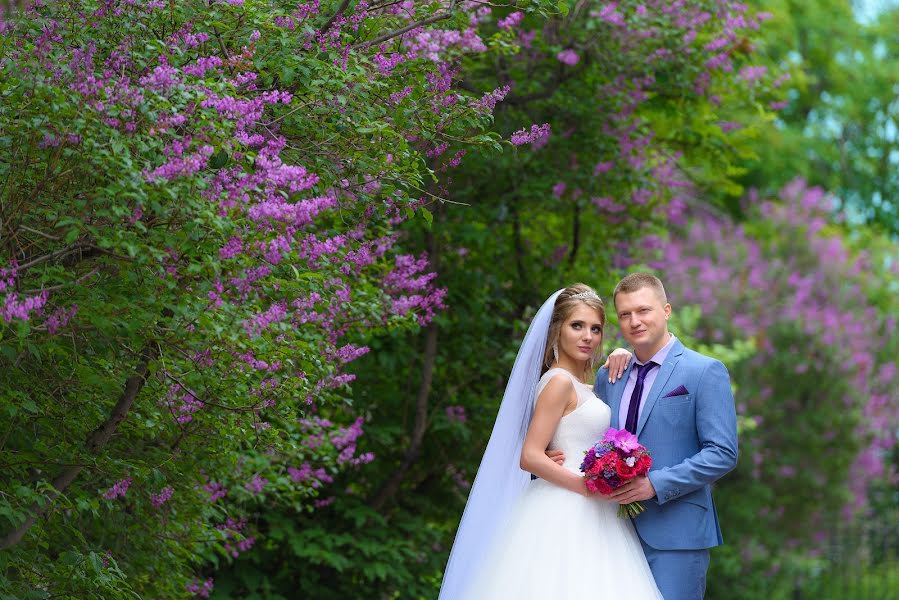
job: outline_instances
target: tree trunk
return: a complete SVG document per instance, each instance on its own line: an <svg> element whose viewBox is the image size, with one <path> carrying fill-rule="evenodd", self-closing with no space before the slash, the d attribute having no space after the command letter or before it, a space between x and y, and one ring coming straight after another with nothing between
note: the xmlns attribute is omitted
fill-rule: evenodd
<svg viewBox="0 0 899 600"><path fill-rule="evenodd" d="M108 418L88 436L85 445L88 452L93 455L99 455L119 425L126 417L144 384L150 361L155 357L155 351L148 347L141 355L141 360L133 375L127 378L122 394ZM0 541L0 550L6 549L18 544L37 519L49 509L55 499L69 487L81 472L83 465L71 465L63 470L52 482L54 490L44 497L42 505L36 502L30 508L30 514L22 524L5 534Z"/></svg>
<svg viewBox="0 0 899 600"><path fill-rule="evenodd" d="M408 470L417 460L420 454L421 446L427 426L429 398L437 349L437 326L433 323L428 326L425 341L425 349L421 380L416 400L416 415L409 446L401 464L389 481L379 490L371 504L376 511L381 509L396 493L405 477Z"/></svg>

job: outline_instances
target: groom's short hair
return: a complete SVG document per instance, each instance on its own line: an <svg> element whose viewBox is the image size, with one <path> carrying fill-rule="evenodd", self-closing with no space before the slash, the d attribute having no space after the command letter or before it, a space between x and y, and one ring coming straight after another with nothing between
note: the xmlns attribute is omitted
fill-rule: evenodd
<svg viewBox="0 0 899 600"><path fill-rule="evenodd" d="M659 278L649 273L643 272L635 272L624 277L616 286L613 293L613 305L619 293L632 293L647 287L653 290L661 301L663 305L668 303L667 296L663 284Z"/></svg>

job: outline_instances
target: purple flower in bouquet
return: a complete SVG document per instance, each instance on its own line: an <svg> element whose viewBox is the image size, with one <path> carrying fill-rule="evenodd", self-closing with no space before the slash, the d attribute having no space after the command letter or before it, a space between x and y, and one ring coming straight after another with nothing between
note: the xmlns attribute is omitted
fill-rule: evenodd
<svg viewBox="0 0 899 600"><path fill-rule="evenodd" d="M610 443L616 448L625 453L629 453L639 448L640 446L637 436L626 430L615 429L610 427L605 433L602 442Z"/></svg>

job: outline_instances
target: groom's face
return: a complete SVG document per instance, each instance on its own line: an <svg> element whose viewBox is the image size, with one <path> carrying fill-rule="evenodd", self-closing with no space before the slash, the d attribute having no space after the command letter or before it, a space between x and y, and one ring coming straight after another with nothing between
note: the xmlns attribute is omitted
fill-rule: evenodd
<svg viewBox="0 0 899 600"><path fill-rule="evenodd" d="M649 359L668 342L667 321L671 312L671 304L664 303L654 289L645 287L630 293L620 292L614 299L616 309L622 334L632 346L641 362Z"/></svg>

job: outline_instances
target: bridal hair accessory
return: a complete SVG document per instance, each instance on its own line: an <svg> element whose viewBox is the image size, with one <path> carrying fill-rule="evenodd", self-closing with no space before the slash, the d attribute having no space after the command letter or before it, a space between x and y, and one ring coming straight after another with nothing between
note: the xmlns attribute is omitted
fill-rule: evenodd
<svg viewBox="0 0 899 600"><path fill-rule="evenodd" d="M601 301L601 299L595 292L591 291L586 291L573 295L568 298L573 299L592 299L596 300Z"/></svg>

